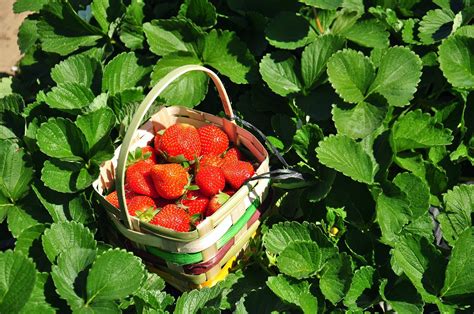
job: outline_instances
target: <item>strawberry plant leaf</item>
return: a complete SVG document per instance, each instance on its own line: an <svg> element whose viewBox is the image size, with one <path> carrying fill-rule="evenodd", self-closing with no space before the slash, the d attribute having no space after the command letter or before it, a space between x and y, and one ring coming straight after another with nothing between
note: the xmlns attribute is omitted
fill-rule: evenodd
<svg viewBox="0 0 474 314"><path fill-rule="evenodd" d="M315 242L309 241L294 241L289 243L277 257L276 263L280 271L284 274L299 279L310 277L320 270L323 264L323 253Z"/></svg>
<svg viewBox="0 0 474 314"><path fill-rule="evenodd" d="M167 306L174 303L174 298L170 295L163 291L162 291L165 287L165 281L161 277L156 274L152 273L147 273L147 277L143 284L134 295L135 301L137 303L143 302L144 303L143 307L144 309L148 307L156 310L160 309L165 310Z"/></svg>
<svg viewBox="0 0 474 314"><path fill-rule="evenodd" d="M31 208L27 207L27 205L13 205L9 206L7 220L8 228L12 235L16 238L18 238L24 230L25 230L40 223L37 219L33 218Z"/></svg>
<svg viewBox="0 0 474 314"><path fill-rule="evenodd" d="M423 312L424 303L423 301L411 283L406 280L401 281L397 282L394 287L387 287L388 283L388 279L383 279L379 287L379 292L383 300L384 300L393 307L394 310L400 313L418 313Z"/></svg>
<svg viewBox="0 0 474 314"><path fill-rule="evenodd" d="M82 224L73 221L67 222L53 223L50 228L45 231L42 237L42 242L45 254L53 264L56 260L57 256L64 252L69 252L69 250L73 248L94 249L98 246L92 232Z"/></svg>
<svg viewBox="0 0 474 314"><path fill-rule="evenodd" d="M342 253L328 260L320 274L320 284L319 284L322 294L334 305L341 301L349 289L353 272L351 257L344 253Z"/></svg>
<svg viewBox="0 0 474 314"><path fill-rule="evenodd" d="M263 79L268 85L272 91L282 96L287 96L301 91L303 87L298 74L300 72L298 63L293 55L285 52L273 52L275 53L268 54L263 57L260 63L260 73Z"/></svg>
<svg viewBox="0 0 474 314"><path fill-rule="evenodd" d="M320 80L323 74L326 70L326 66L329 59L335 52L343 48L345 42L343 38L339 36L328 34L330 35L319 36L303 50L301 58L301 70L304 86L308 90L314 87L318 80Z"/></svg>
<svg viewBox="0 0 474 314"><path fill-rule="evenodd" d="M8 250L10 251L0 252L0 268L2 271L0 274L0 312L5 313L9 313L20 312L27 302L31 295L35 285L37 271L36 270L33 262L22 254Z"/></svg>
<svg viewBox="0 0 474 314"><path fill-rule="evenodd" d="M406 198L410 205L409 206L410 216L413 220L427 213L430 203L430 195L429 186L422 179L415 175L410 173L400 173L394 178L393 182L400 190L406 194Z"/></svg>
<svg viewBox="0 0 474 314"><path fill-rule="evenodd" d="M83 190L91 185L98 174L98 169L93 167L88 169L81 164L60 161L60 160L53 159L45 161L41 174L41 179L46 186L55 191L63 193L74 193Z"/></svg>
<svg viewBox="0 0 474 314"><path fill-rule="evenodd" d="M4 98L4 97L13 93L12 88L12 81L13 81L12 77L2 77L4 78L0 78L0 99Z"/></svg>
<svg viewBox="0 0 474 314"><path fill-rule="evenodd" d="M112 110L108 108L103 108L97 110L78 117L75 123L77 127L81 130L84 135L88 145L88 150L93 152L101 149L96 146L102 146L103 139L107 138L110 132L114 126L116 118Z"/></svg>
<svg viewBox="0 0 474 314"><path fill-rule="evenodd" d="M373 105L367 102L362 101L356 105L345 105L333 106L332 113L334 122L339 134L346 135L354 139L363 138L374 132L377 128L381 126L384 119L387 113L387 107L385 106Z"/></svg>
<svg viewBox="0 0 474 314"><path fill-rule="evenodd" d="M143 28L151 51L157 55L164 56L172 52L181 51L186 51L196 53L197 49L194 42L204 34L190 23L189 20L182 18L173 18L175 19L163 20L154 20L143 25Z"/></svg>
<svg viewBox="0 0 474 314"><path fill-rule="evenodd" d="M20 313L25 314L29 313L52 314L56 313L56 311L46 300L44 291L45 289L45 285L48 279L49 275L48 273L42 273L36 272L36 278L33 290L27 302L22 309Z"/></svg>
<svg viewBox="0 0 474 314"><path fill-rule="evenodd" d="M435 218L440 222L443 233L443 237L449 244L454 245L461 233L472 226L472 221L471 217L474 207L474 185L460 185L455 187L444 195L444 208L440 214Z"/></svg>
<svg viewBox="0 0 474 314"><path fill-rule="evenodd" d="M436 123L436 120L428 114L424 113L420 110L415 110L409 112L397 120L394 124L392 130L392 148L397 152L411 149L422 148L426 148L439 145L447 145L451 144L453 137L450 130L442 127Z"/></svg>
<svg viewBox="0 0 474 314"><path fill-rule="evenodd" d="M121 41L125 44L125 46L133 50L143 48L143 43L145 36L143 30L143 24L144 14L143 10L145 3L140 0L132 0L131 4L127 8L122 22L120 28L119 32Z"/></svg>
<svg viewBox="0 0 474 314"><path fill-rule="evenodd" d="M204 73L196 71L193 71L182 76L170 84L163 92L160 96L170 105L181 105L189 107L193 107L199 104L206 96L208 87L208 76ZM187 52L174 52L162 57L155 66L151 75L152 84L156 84L160 80L168 73L178 67L188 64L200 64L201 62L194 54Z"/></svg>
<svg viewBox="0 0 474 314"><path fill-rule="evenodd" d="M324 137L323 133L319 126L315 124L306 124L296 131L293 137L293 142L292 146L295 151L300 157L304 162L313 164L315 161L314 151L317 146L318 142Z"/></svg>
<svg viewBox="0 0 474 314"><path fill-rule="evenodd" d="M362 266L354 272L350 285L343 302L345 306L347 306L351 311L361 310L358 304L358 300L363 294L365 290L372 287L374 282L375 276L375 269L371 266Z"/></svg>
<svg viewBox="0 0 474 314"><path fill-rule="evenodd" d="M74 83L83 85L86 87L90 87L92 83L96 70L98 66L97 62L93 59L85 55L74 55L57 64L51 71L51 78L59 85L65 83ZM68 101L70 97L75 96L74 95L68 95L64 101ZM88 97L87 98L90 103L90 93L86 92ZM76 101L75 99L71 99L71 101ZM59 104L61 109L62 104Z"/></svg>
<svg viewBox="0 0 474 314"><path fill-rule="evenodd" d="M217 22L217 18L216 9L214 5L207 0L185 0L181 5L178 14L191 20L197 25L205 28L214 26Z"/></svg>
<svg viewBox="0 0 474 314"><path fill-rule="evenodd" d="M34 45L39 38L37 31L37 22L36 20L32 20L27 18L22 23L19 29L18 34L18 40L17 42L21 52L24 53Z"/></svg>
<svg viewBox="0 0 474 314"><path fill-rule="evenodd" d="M27 159L24 149L21 148L16 144L10 141L4 140L0 140L0 192L9 202L14 203L24 197L29 190L29 186L34 174L33 170Z"/></svg>
<svg viewBox="0 0 474 314"><path fill-rule="evenodd" d="M104 72L102 80L102 92L108 92L113 95L123 91L127 89L135 87L151 70L151 68L140 64L136 55L132 52L126 53L125 52L118 55L109 62L104 68Z"/></svg>
<svg viewBox="0 0 474 314"><path fill-rule="evenodd" d="M253 56L249 51L244 43L238 38L234 32L218 30L214 29L205 36L203 45L202 56L204 63L216 69L221 73L229 77L232 82L239 84L244 84L249 83L252 79L252 71L255 65L255 60Z"/></svg>
<svg viewBox="0 0 474 314"><path fill-rule="evenodd" d="M302 0L299 2L302 2L308 5L326 10L334 10L343 5L344 0Z"/></svg>
<svg viewBox="0 0 474 314"><path fill-rule="evenodd" d="M46 94L44 100L51 108L58 109L64 111L68 113L80 113L82 108L86 107L92 103L95 97L92 91L87 87L81 84L73 82L68 82L64 83L61 83L57 86L53 87L51 91Z"/></svg>
<svg viewBox="0 0 474 314"><path fill-rule="evenodd" d="M474 69L469 65L473 63L474 47L474 34L470 37L460 36L452 36L443 41L438 50L440 67L443 72L443 74L449 82L451 84L455 87L463 89L474 89Z"/></svg>
<svg viewBox="0 0 474 314"><path fill-rule="evenodd" d="M17 238L15 243L15 247L14 251L23 254L24 256L28 256L30 248L32 247L34 241L40 238L47 226L43 224L37 224L25 229L21 233Z"/></svg>
<svg viewBox="0 0 474 314"><path fill-rule="evenodd" d="M266 38L273 47L284 49L294 49L302 47L313 41L317 37L316 33L310 25L310 24L304 17L293 12L282 12L271 19L265 30ZM288 27L288 25L292 25L292 27Z"/></svg>
<svg viewBox="0 0 474 314"><path fill-rule="evenodd" d="M402 196L388 196L382 193L376 198L376 204L377 220L382 232L382 240L384 243L391 244L395 243L404 226L409 222L409 202Z"/></svg>
<svg viewBox="0 0 474 314"><path fill-rule="evenodd" d="M372 156L365 151L361 144L344 135L331 135L319 143L319 147L316 148L317 156L320 162L328 167L336 170L351 178L356 181L368 184L373 184L375 175L378 169L378 165Z"/></svg>
<svg viewBox="0 0 474 314"><path fill-rule="evenodd" d="M298 281L280 274L277 276L273 276L269 277L266 283L269 288L281 299L296 305L302 309L304 313L316 313L318 309L318 301L316 297L311 294L310 289L310 284L306 281Z"/></svg>
<svg viewBox="0 0 474 314"><path fill-rule="evenodd" d="M419 36L421 40L424 44L431 44L437 41L441 40L446 37L451 33L454 16L451 12L439 9L428 11L419 24Z"/></svg>
<svg viewBox="0 0 474 314"><path fill-rule="evenodd" d="M84 155L87 144L85 137L79 128L74 123L67 119L61 118L50 118L47 122L43 123L37 131L36 138L39 149L45 154L53 158L58 158L70 160L81 160L80 156Z"/></svg>
<svg viewBox="0 0 474 314"><path fill-rule="evenodd" d="M144 267L139 258L123 250L116 249L107 251L99 256L93 264L89 272L87 280L87 301L86 306L91 303L103 301L110 301L124 298L133 293L139 288L142 283L145 274Z"/></svg>
<svg viewBox="0 0 474 314"><path fill-rule="evenodd" d="M474 266L474 262L471 257L471 251L474 247L474 228L472 227L459 234L459 237L455 243L446 271L446 276L443 288L441 292L442 297L453 302L472 302L472 298L474 294L474 275L472 271Z"/></svg>
<svg viewBox="0 0 474 314"><path fill-rule="evenodd" d="M18 14L19 13L27 12L28 11L32 12L36 12L40 11L43 6L49 2L49 0L16 0L14 4L13 5L13 12Z"/></svg>
<svg viewBox="0 0 474 314"><path fill-rule="evenodd" d="M352 26L340 34L345 37L349 40L354 42L364 47L375 48L384 48L389 46L389 32L385 28L378 20L374 19L359 21Z"/></svg>
<svg viewBox="0 0 474 314"><path fill-rule="evenodd" d="M391 106L406 106L412 98L420 81L422 65L420 58L413 52L407 48L403 47L393 47L388 49L381 59L379 67L375 79L368 90L368 94L372 94L376 93L382 95Z"/></svg>
<svg viewBox="0 0 474 314"><path fill-rule="evenodd" d="M92 14L104 33L108 33L110 24L116 20L117 18L121 17L125 10L125 8L121 0L92 0L91 6Z"/></svg>
<svg viewBox="0 0 474 314"><path fill-rule="evenodd" d="M333 87L342 99L343 98L346 102L355 103L363 101L370 85L373 81L375 76L375 70L373 65L369 58L365 57L362 53L349 49L345 49L332 55L327 64L327 72L331 83Z"/></svg>

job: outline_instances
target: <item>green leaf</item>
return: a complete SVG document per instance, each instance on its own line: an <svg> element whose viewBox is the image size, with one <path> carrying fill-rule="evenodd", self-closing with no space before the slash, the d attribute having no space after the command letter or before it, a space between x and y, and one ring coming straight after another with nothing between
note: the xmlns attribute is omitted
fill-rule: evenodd
<svg viewBox="0 0 474 314"><path fill-rule="evenodd" d="M296 131L293 137L293 142L292 146L298 155L303 161L307 163L311 161L312 164L315 159L315 150L317 146L319 141L324 137L323 133L319 126L315 124L306 124Z"/></svg>
<svg viewBox="0 0 474 314"><path fill-rule="evenodd" d="M81 84L73 82L67 82L65 83L61 83L57 86L53 87L51 91L46 94L44 101L52 108L58 109L66 112L76 114L81 112L81 109L91 104L95 97L92 91L87 87Z"/></svg>
<svg viewBox="0 0 474 314"><path fill-rule="evenodd" d="M0 194L9 199L10 202L15 202L24 197L29 190L30 181L33 179L33 170L26 158L25 151L16 144L10 141L4 140L0 140Z"/></svg>
<svg viewBox="0 0 474 314"><path fill-rule="evenodd" d="M143 24L144 14L143 10L145 3L140 0L132 0L131 4L127 8L119 30L120 38L127 48L134 50L143 48L143 43L145 36L143 30Z"/></svg>
<svg viewBox="0 0 474 314"><path fill-rule="evenodd" d="M340 0L300 0L300 2L302 2L308 5L312 6L326 10L334 10L341 6L346 1Z"/></svg>
<svg viewBox="0 0 474 314"><path fill-rule="evenodd" d="M29 256L29 251L34 241L40 238L46 228L45 224L37 224L23 230L16 240L15 247L15 252L21 253L25 256Z"/></svg>
<svg viewBox="0 0 474 314"><path fill-rule="evenodd" d="M96 255L96 249L91 249L76 247L72 247L58 257L56 265L52 266L51 274L56 290L61 298L67 301L67 304L73 309L78 309L84 306L85 301L76 293L75 288L79 274L94 262Z"/></svg>
<svg viewBox="0 0 474 314"><path fill-rule="evenodd" d="M395 287L387 288L388 280L384 279L381 283L379 288L379 292L383 300L385 300L396 312L401 313L411 313L415 314L423 312L423 306L424 304L419 295L413 286L410 282L406 280L397 282Z"/></svg>
<svg viewBox="0 0 474 314"><path fill-rule="evenodd" d="M208 87L208 77L205 73L198 71L192 71L180 77L171 83L162 93L160 97L164 99L168 105L180 105L192 108L200 103L206 96ZM152 84L156 84L166 75L171 71L181 66L189 64L200 64L201 62L194 54L187 52L174 52L162 57L155 66L151 75Z"/></svg>
<svg viewBox="0 0 474 314"><path fill-rule="evenodd" d="M49 229L45 231L42 240L44 251L50 261L54 263L57 256L64 252L69 252L70 249L78 248L91 249L96 249L97 244L91 231L80 223L70 221L72 222L67 222L53 223Z"/></svg>
<svg viewBox="0 0 474 314"><path fill-rule="evenodd" d="M328 34L330 35L319 36L303 50L301 58L301 71L304 84L306 89L310 89L314 87L318 80L320 80L323 74L326 70L326 66L329 59L335 52L343 48L345 42L343 38L339 36Z"/></svg>
<svg viewBox="0 0 474 314"><path fill-rule="evenodd" d="M368 90L368 94L372 94L376 93L382 95L391 106L406 106L412 98L415 92L421 76L422 63L420 59L415 53L404 47L393 47L388 49L382 57L375 79Z"/></svg>
<svg viewBox="0 0 474 314"><path fill-rule="evenodd" d="M215 6L207 0L185 0L181 5L178 14L191 20L197 25L203 27L211 27L215 25L217 21L217 17L216 10Z"/></svg>
<svg viewBox="0 0 474 314"><path fill-rule="evenodd" d="M145 23L143 27L151 52L152 52L160 56L164 56L172 52L181 51L188 51L196 54L197 50L194 43L197 39L204 35L194 27L187 19L179 18L173 18L175 19L161 20L155 20Z"/></svg>
<svg viewBox="0 0 474 314"><path fill-rule="evenodd" d="M0 252L0 313L17 313L24 307L31 295L35 284L36 276L36 270L33 262L22 254L11 251Z"/></svg>
<svg viewBox="0 0 474 314"><path fill-rule="evenodd" d="M147 277L144 282L142 286L134 294L135 298L138 298L154 309L160 309L165 310L167 306L174 303L174 298L170 295L163 291L162 291L165 287L165 281L161 277L156 274L152 273L147 273Z"/></svg>
<svg viewBox="0 0 474 314"><path fill-rule="evenodd" d="M32 208L25 205L15 205L13 206L8 206L8 213L7 220L8 228L14 237L18 238L25 230L40 223L36 219L32 217L33 211L32 213ZM36 208L33 210L37 210Z"/></svg>
<svg viewBox="0 0 474 314"><path fill-rule="evenodd" d="M374 79L375 75L375 70L373 65L369 58L364 56L362 53L349 49L345 49L336 53L329 59L327 66L327 72L332 86L345 101L351 103L357 103L363 101L370 85Z"/></svg>
<svg viewBox="0 0 474 314"><path fill-rule="evenodd" d="M406 194L407 198L406 198L409 203L410 217L412 220L418 218L424 214L426 214L428 211L430 203L430 194L429 187L424 180L413 174L409 173L400 173L394 178L393 183L400 188L400 190Z"/></svg>
<svg viewBox="0 0 474 314"><path fill-rule="evenodd" d="M43 123L37 131L36 137L38 146L43 153L54 158L60 158L72 160L80 160L85 151L86 145L86 139L78 127L74 123L67 119L61 118L50 118L47 122Z"/></svg>
<svg viewBox="0 0 474 314"><path fill-rule="evenodd" d="M13 4L13 12L17 14L20 13L29 11L32 12L38 12L43 6L49 2L49 0L16 0Z"/></svg>
<svg viewBox="0 0 474 314"><path fill-rule="evenodd" d="M266 38L272 46L283 49L294 49L302 47L313 41L317 36L316 32L312 29L309 22L304 17L293 12L282 12L271 19L265 30ZM287 26L291 24L291 28Z"/></svg>
<svg viewBox="0 0 474 314"><path fill-rule="evenodd" d="M260 73L264 81L265 81L272 91L282 96L287 96L301 91L303 87L298 74L300 72L298 63L293 55L285 52L273 52L275 53L268 54L263 57L260 63Z"/></svg>
<svg viewBox="0 0 474 314"><path fill-rule="evenodd" d="M424 44L431 44L444 38L448 36L451 32L452 28L452 24L454 17L452 14L440 9L428 11L420 23L419 32L419 36L421 40Z"/></svg>
<svg viewBox="0 0 474 314"><path fill-rule="evenodd" d="M277 265L282 273L298 279L310 277L320 270L323 264L323 254L319 247L315 242L309 241L293 241L287 245L285 249L281 252L277 258Z"/></svg>
<svg viewBox="0 0 474 314"><path fill-rule="evenodd" d="M36 42L39 38L37 31L37 20L31 20L27 18L22 23L18 31L18 38L17 42L21 52L24 53L32 47Z"/></svg>
<svg viewBox="0 0 474 314"><path fill-rule="evenodd" d="M234 32L213 29L205 36L203 45L202 56L204 63L213 67L223 74L230 78L231 81L238 84L247 84L251 79L251 71L255 65L255 61L253 56L247 48L244 42L239 39Z"/></svg>
<svg viewBox="0 0 474 314"><path fill-rule="evenodd" d="M458 239L455 243L449 261L446 271L446 275L444 285L441 294L442 297L453 302L462 302L472 300L474 293L474 271L473 273L474 263L471 253L474 248L474 228L472 227L460 234Z"/></svg>
<svg viewBox="0 0 474 314"><path fill-rule="evenodd" d="M398 236L401 232L403 228L409 221L409 203L403 196L388 196L382 193L377 197L376 204L377 221L382 232L382 242L392 245L398 240Z"/></svg>
<svg viewBox="0 0 474 314"><path fill-rule="evenodd" d="M58 85L66 83L74 83L83 85L86 87L90 87L95 73L98 66L97 62L89 57L84 55L73 55L67 59L57 64L51 71L51 77ZM82 90L87 90L76 87L78 85L71 85L71 89L75 88ZM90 102L90 92L85 92L87 95L88 102ZM59 108L65 107L63 104L59 104ZM74 102L73 107L77 106ZM65 101L69 101L69 99L65 99Z"/></svg>
<svg viewBox="0 0 474 314"><path fill-rule="evenodd" d="M437 216L437 220L440 222L443 233L443 237L453 246L461 233L472 226L472 220L471 216L474 208L474 185L460 185L455 187L444 195L444 200L445 206L443 211Z"/></svg>
<svg viewBox="0 0 474 314"><path fill-rule="evenodd" d="M20 313L25 314L31 313L48 314L52 314L56 313L55 309L46 301L45 294L45 285L49 275L48 273L42 273L36 272L36 278L34 287L30 297L25 305L22 309Z"/></svg>
<svg viewBox="0 0 474 314"><path fill-rule="evenodd" d="M374 19L359 21L349 28L344 31L341 35L345 36L349 40L354 42L362 46L372 48L384 48L389 46L389 32L385 28L378 20Z"/></svg>
<svg viewBox="0 0 474 314"><path fill-rule="evenodd" d="M78 117L75 123L77 127L81 130L84 135L88 145L90 151L96 151L98 150L97 146L100 145L103 140L107 138L110 132L114 126L116 118L112 110L108 108L103 108Z"/></svg>
<svg viewBox="0 0 474 314"><path fill-rule="evenodd" d="M318 301L316 297L311 294L310 289L310 284L306 281L297 281L293 279L280 274L277 276L273 276L269 277L266 283L269 288L281 299L285 301L296 305L302 309L304 313L316 313L318 310Z"/></svg>
<svg viewBox="0 0 474 314"><path fill-rule="evenodd" d="M365 290L372 287L374 282L374 278L375 270L372 266L362 266L354 272L351 283L343 302L350 310L354 311L360 309L357 303L358 300L362 295Z"/></svg>
<svg viewBox="0 0 474 314"><path fill-rule="evenodd" d="M151 68L140 64L138 59L132 51L127 53L123 52L112 59L104 68L104 72L102 80L102 92L108 92L113 95L115 94L136 86L151 70Z"/></svg>
<svg viewBox="0 0 474 314"><path fill-rule="evenodd" d="M92 167L88 170L85 165L68 162L64 162L53 159L45 161L41 174L41 179L46 186L55 191L65 193L72 193L80 191L90 186L95 179L97 179L98 173L98 169Z"/></svg>
<svg viewBox="0 0 474 314"><path fill-rule="evenodd" d="M450 145L453 138L450 130L437 124L435 118L434 118L418 109L418 110L408 112L408 113L398 119L394 124L392 130L392 148L397 152L411 149L422 148L426 148L438 145Z"/></svg>
<svg viewBox="0 0 474 314"><path fill-rule="evenodd" d="M345 253L342 253L328 260L324 268L321 273L320 284L319 284L321 291L326 298L334 305L341 301L349 289L353 272L352 267L352 258Z"/></svg>
<svg viewBox="0 0 474 314"><path fill-rule="evenodd" d="M92 0L91 6L92 14L101 28L104 33L108 33L109 29L109 25L122 15L124 12L124 6L121 0Z"/></svg>
<svg viewBox="0 0 474 314"><path fill-rule="evenodd" d="M13 94L12 88L12 84L13 78L11 77L2 77L4 78L0 78L0 99L4 98L6 96Z"/></svg>
<svg viewBox="0 0 474 314"><path fill-rule="evenodd" d="M438 50L440 67L449 83L450 83L455 87L463 89L474 89L474 67L472 67L474 60L474 38L472 38L461 36L451 36L443 41Z"/></svg>
<svg viewBox="0 0 474 314"><path fill-rule="evenodd" d="M382 125L382 123L387 113L387 106L381 106L373 105L367 102L362 101L356 105L334 105L332 110L333 120L339 134L346 135L354 139L363 138L369 135Z"/></svg>
<svg viewBox="0 0 474 314"><path fill-rule="evenodd" d="M344 135L331 135L323 140L316 149L317 155L320 162L328 167L336 170L351 178L356 181L368 184L373 184L375 175L378 169L378 165L372 156L365 151L361 144Z"/></svg>
<svg viewBox="0 0 474 314"><path fill-rule="evenodd" d="M145 274L144 267L139 258L123 250L116 249L107 251L98 257L90 269L87 281L87 293L88 299L87 303L120 299L124 298L133 293L139 288L142 283Z"/></svg>

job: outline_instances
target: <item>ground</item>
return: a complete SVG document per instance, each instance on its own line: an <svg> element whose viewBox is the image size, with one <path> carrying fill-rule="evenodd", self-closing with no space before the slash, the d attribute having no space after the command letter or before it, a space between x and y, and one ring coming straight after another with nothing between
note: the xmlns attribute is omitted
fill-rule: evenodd
<svg viewBox="0 0 474 314"><path fill-rule="evenodd" d="M18 29L27 13L19 14L14 14L12 10L12 6L15 0L0 0L0 73L7 73L11 74L13 71L12 67L15 66L21 55L17 43L17 35Z"/></svg>

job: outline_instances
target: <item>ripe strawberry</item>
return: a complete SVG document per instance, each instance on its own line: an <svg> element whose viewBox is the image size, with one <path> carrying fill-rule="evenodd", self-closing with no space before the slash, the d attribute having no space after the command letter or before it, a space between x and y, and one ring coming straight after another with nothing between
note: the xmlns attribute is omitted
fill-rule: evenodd
<svg viewBox="0 0 474 314"><path fill-rule="evenodd" d="M254 173L254 169L252 165L248 162L236 160L232 160L225 163L222 168L226 181L233 189L238 190L246 180L250 178Z"/></svg>
<svg viewBox="0 0 474 314"><path fill-rule="evenodd" d="M210 197L218 193L224 189L225 185L225 179L223 171L220 168L212 166L207 166L205 167L201 167L197 173L196 178L195 176L195 181L199 188L201 193L206 196Z"/></svg>
<svg viewBox="0 0 474 314"><path fill-rule="evenodd" d="M229 144L229 140L227 134L221 130L221 129L214 125L209 124L198 129L201 145L201 155L219 155L226 151Z"/></svg>
<svg viewBox="0 0 474 314"><path fill-rule="evenodd" d="M206 217L210 216L216 212L230 197L228 194L222 192L213 196L210 200L207 208L205 214Z"/></svg>
<svg viewBox="0 0 474 314"><path fill-rule="evenodd" d="M142 160L128 167L126 174L126 183L133 192L155 198L159 196L155 189L151 175L151 170L153 166L149 163Z"/></svg>
<svg viewBox="0 0 474 314"><path fill-rule="evenodd" d="M186 211L192 216L198 214L200 215L203 214L207 207L210 200L198 191L188 191L185 196L181 202L181 203Z"/></svg>
<svg viewBox="0 0 474 314"><path fill-rule="evenodd" d="M177 123L166 129L161 137L158 141L159 143L158 150L163 153L168 161L184 161L183 159L191 161L200 156L201 150L201 146L197 129L191 125L183 123Z"/></svg>
<svg viewBox="0 0 474 314"><path fill-rule="evenodd" d="M157 160L155 151L154 151L153 147L149 146L146 146L141 148L142 158L143 160L152 165L156 164L156 160Z"/></svg>
<svg viewBox="0 0 474 314"><path fill-rule="evenodd" d="M106 200L114 206L114 207L119 208L119 203L117 191L113 191L105 197ZM130 191L128 186L126 184L125 189L125 195L127 203L128 204L129 203L131 198L133 198L136 194L132 191Z"/></svg>
<svg viewBox="0 0 474 314"><path fill-rule="evenodd" d="M161 208L167 205L175 203L174 202L173 200L169 200L159 197L158 198L154 198L155 205L157 208Z"/></svg>
<svg viewBox="0 0 474 314"><path fill-rule="evenodd" d="M160 148L160 143L162 135L163 132L157 132L154 138L153 143L154 141L154 146L155 150L158 150L159 146Z"/></svg>
<svg viewBox="0 0 474 314"><path fill-rule="evenodd" d="M233 147L226 152L226 153L224 157L225 160L243 160L243 158L242 154L237 148Z"/></svg>
<svg viewBox="0 0 474 314"><path fill-rule="evenodd" d="M130 215L139 217L142 220L147 221L151 219L154 215L153 211L156 209L155 204L152 198L147 196L139 195L132 198L128 204L128 211Z"/></svg>
<svg viewBox="0 0 474 314"><path fill-rule="evenodd" d="M185 232L189 231L191 222L190 217L183 209L174 204L169 204L164 207L151 219L150 224L158 225L181 232Z"/></svg>
<svg viewBox="0 0 474 314"><path fill-rule="evenodd" d="M202 167L208 166L221 167L224 163L224 159L217 155L206 155L202 157L199 163L199 166Z"/></svg>
<svg viewBox="0 0 474 314"><path fill-rule="evenodd" d="M183 195L185 191L185 187L189 184L189 175L183 167L179 164L157 164L152 167L151 172L151 176L156 190L161 197L165 199L176 199Z"/></svg>

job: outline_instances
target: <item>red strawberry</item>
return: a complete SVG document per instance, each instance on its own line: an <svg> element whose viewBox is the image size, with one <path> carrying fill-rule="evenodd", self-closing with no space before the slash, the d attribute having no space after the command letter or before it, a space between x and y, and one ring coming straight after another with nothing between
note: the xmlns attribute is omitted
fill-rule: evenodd
<svg viewBox="0 0 474 314"><path fill-rule="evenodd" d="M209 124L198 129L201 145L201 155L219 155L226 151L229 144L229 140L227 134L221 130L221 129L214 125Z"/></svg>
<svg viewBox="0 0 474 314"><path fill-rule="evenodd" d="M154 215L153 211L156 209L154 200L147 196L139 195L132 198L128 204L128 211L130 215L139 217L142 220L147 221L151 219Z"/></svg>
<svg viewBox="0 0 474 314"><path fill-rule="evenodd" d="M157 208L161 208L167 205L175 203L173 202L175 201L165 199L160 197L154 199L155 203L155 205Z"/></svg>
<svg viewBox="0 0 474 314"><path fill-rule="evenodd" d="M156 190L161 197L165 199L176 199L183 195L185 191L185 187L189 184L189 175L183 167L179 164L159 164L153 166L151 170L151 176Z"/></svg>
<svg viewBox="0 0 474 314"><path fill-rule="evenodd" d="M202 157L199 163L199 166L202 167L209 166L222 167L222 166L224 163L224 159L217 155L206 155Z"/></svg>
<svg viewBox="0 0 474 314"><path fill-rule="evenodd" d="M203 214L207 207L209 202L209 199L203 195L198 191L188 191L185 196L185 198L180 202L191 216L198 214Z"/></svg>
<svg viewBox="0 0 474 314"><path fill-rule="evenodd" d="M228 194L224 193L220 193L215 195L210 199L210 200L207 208L205 214L206 217L210 216L216 212L230 197Z"/></svg>
<svg viewBox="0 0 474 314"><path fill-rule="evenodd" d="M113 191L105 197L106 200L114 206L114 207L119 208L119 203L117 191ZM131 198L133 198L136 194L132 191L130 191L128 186L126 184L125 189L125 195L127 203L128 204Z"/></svg>
<svg viewBox="0 0 474 314"><path fill-rule="evenodd" d="M156 164L156 160L157 160L155 151L154 151L153 147L149 146L146 146L141 148L142 158L145 161L151 164L152 165Z"/></svg>
<svg viewBox="0 0 474 314"><path fill-rule="evenodd" d="M226 161L229 160L243 160L243 158L242 154L237 148L233 147L228 150L225 155L224 158Z"/></svg>
<svg viewBox="0 0 474 314"><path fill-rule="evenodd" d="M191 223L190 216L181 208L174 204L169 204L162 208L153 218L150 222L151 224L158 225L181 232L185 232L189 231Z"/></svg>
<svg viewBox="0 0 474 314"><path fill-rule="evenodd" d="M222 168L226 181L233 189L238 190L246 180L250 178L254 173L254 169L252 165L248 162L236 160L232 160L225 163Z"/></svg>
<svg viewBox="0 0 474 314"><path fill-rule="evenodd" d="M158 150L159 146L160 148L160 143L162 135L162 132L158 132L158 134L157 132L154 138L154 146L155 150Z"/></svg>
<svg viewBox="0 0 474 314"><path fill-rule="evenodd" d="M199 188L201 193L205 195L210 197L218 193L224 189L225 185L225 179L223 171L220 168L212 166L207 166L199 169L195 178L195 181Z"/></svg>
<svg viewBox="0 0 474 314"><path fill-rule="evenodd" d="M151 170L153 166L149 163L145 161L140 161L130 166L129 166L126 172L126 182L132 192L152 197L158 197L158 193L155 189L151 175Z"/></svg>
<svg viewBox="0 0 474 314"><path fill-rule="evenodd" d="M164 154L168 161L182 161L183 157L186 160L191 161L200 156L201 150L201 146L197 129L191 125L183 123L177 123L166 129L161 137L158 141L159 143L158 150Z"/></svg>

